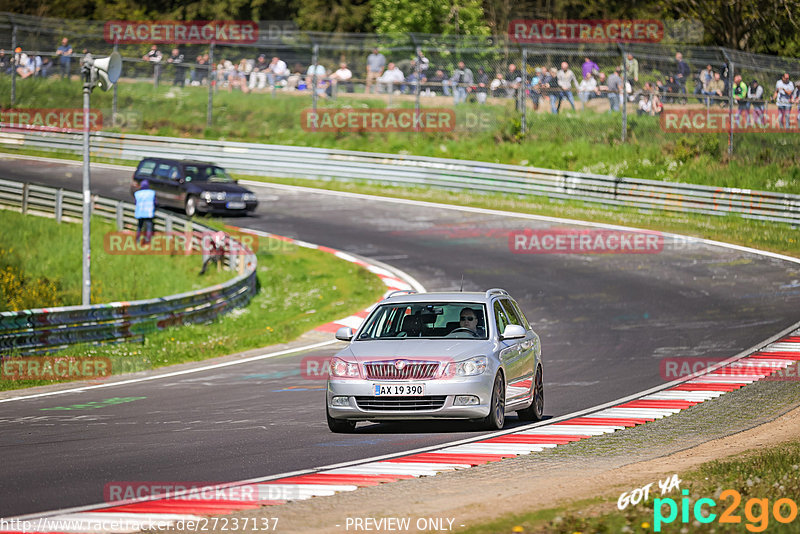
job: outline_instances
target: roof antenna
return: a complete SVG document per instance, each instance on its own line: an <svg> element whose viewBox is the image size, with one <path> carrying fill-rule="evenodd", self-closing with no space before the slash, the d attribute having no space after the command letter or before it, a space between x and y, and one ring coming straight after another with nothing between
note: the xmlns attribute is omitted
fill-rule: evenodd
<svg viewBox="0 0 800 534"><path fill-rule="evenodd" d="M460 292L463 292L463 287L464 277L462 272L461 283Z"/></svg>

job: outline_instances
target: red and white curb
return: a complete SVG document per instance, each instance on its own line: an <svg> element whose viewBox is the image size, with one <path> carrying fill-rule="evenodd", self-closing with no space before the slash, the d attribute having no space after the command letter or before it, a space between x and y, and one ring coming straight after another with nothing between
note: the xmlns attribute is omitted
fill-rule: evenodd
<svg viewBox="0 0 800 534"><path fill-rule="evenodd" d="M757 350L751 350L689 377L606 405L549 421L469 440L408 452L401 455L375 458L290 474L214 486L214 490L224 498L201 499L199 492L129 500L71 510L0 520L0 534L7 532L71 533L80 532L134 532L146 529L164 529L199 522L210 522L209 517L328 495L399 480L433 475L532 453L651 422L668 416L768 377L793 365L800 365L800 330L796 325ZM235 499L223 490L244 486L254 489L247 499ZM784 379L799 379L796 374ZM241 495L249 492L232 492Z"/></svg>

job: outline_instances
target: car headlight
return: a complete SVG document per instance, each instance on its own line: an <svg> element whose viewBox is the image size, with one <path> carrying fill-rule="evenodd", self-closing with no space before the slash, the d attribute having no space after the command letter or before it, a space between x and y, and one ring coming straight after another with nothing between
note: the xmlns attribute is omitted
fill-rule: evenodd
<svg viewBox="0 0 800 534"><path fill-rule="evenodd" d="M488 364L488 359L484 356L479 356L459 362L452 362L447 365L444 374L447 376L475 376L484 373Z"/></svg>
<svg viewBox="0 0 800 534"><path fill-rule="evenodd" d="M360 378L360 372L357 363L353 363L347 362L339 358L335 357L331 359L330 366L330 376L335 377Z"/></svg>
<svg viewBox="0 0 800 534"><path fill-rule="evenodd" d="M243 201L248 202L256 201L257 200L257 196L255 194L251 193L244 193L242 196Z"/></svg>
<svg viewBox="0 0 800 534"><path fill-rule="evenodd" d="M213 200L222 201L226 200L226 194L224 191L220 192L216 192L204 191L201 195L203 199L209 202Z"/></svg>

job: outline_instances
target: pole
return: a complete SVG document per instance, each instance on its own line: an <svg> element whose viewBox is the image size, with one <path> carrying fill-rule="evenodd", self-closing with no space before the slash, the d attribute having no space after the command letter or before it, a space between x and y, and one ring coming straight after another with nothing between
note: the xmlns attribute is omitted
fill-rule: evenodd
<svg viewBox="0 0 800 534"><path fill-rule="evenodd" d="M83 107L84 114L83 137L83 181L82 185L83 193L82 261L82 305L87 306L91 304L91 285L90 262L91 249L90 240L91 195L90 188L90 169L89 162L90 144L89 119L91 84L91 63L85 60L82 66L83 86Z"/></svg>
<svg viewBox="0 0 800 534"><path fill-rule="evenodd" d="M14 106L16 102L16 74L17 66L16 62L18 57L16 53L17 43L17 28L15 24L12 27L12 68L11 99L11 106Z"/></svg>
<svg viewBox="0 0 800 534"><path fill-rule="evenodd" d="M415 99L415 116L418 116L420 112L420 103L421 81L421 59L422 55L420 46L415 49L417 54L416 61L416 76Z"/></svg>
<svg viewBox="0 0 800 534"><path fill-rule="evenodd" d="M622 111L622 121L621 142L626 143L627 123L627 86L628 80L626 59L623 47L620 44L620 49L622 53L623 79L623 83L621 99Z"/></svg>
<svg viewBox="0 0 800 534"><path fill-rule="evenodd" d="M116 125L117 118L118 104L118 100L117 83L114 83L113 88L112 111L112 124ZM118 52L118 46L115 42L113 49L114 52Z"/></svg>
<svg viewBox="0 0 800 534"><path fill-rule="evenodd" d="M312 51L312 65L313 69L312 78L312 87L310 88L312 92L312 105L314 116L317 116L317 102L318 98L317 91L317 73L318 51L319 48L317 44L314 44Z"/></svg>
<svg viewBox="0 0 800 534"><path fill-rule="evenodd" d="M729 93L728 97L729 117L728 154L729 158L732 154L733 150L733 135L734 131L733 120L733 112L734 98L733 94L734 90L733 81L733 77L734 63L728 55L724 48L720 48L728 66L728 83Z"/></svg>
<svg viewBox="0 0 800 534"><path fill-rule="evenodd" d="M519 98L518 100L521 113L521 132L524 137L527 130L526 118L527 114L525 98L525 95L527 83L527 47L523 46L522 51L522 81Z"/></svg>
<svg viewBox="0 0 800 534"><path fill-rule="evenodd" d="M208 93L207 116L207 126L211 128L213 119L213 94L215 87L215 81L212 81L212 73L215 74L213 71L214 51L214 45L213 41L210 45L209 56L209 60L207 65L208 71L208 86L209 88Z"/></svg>

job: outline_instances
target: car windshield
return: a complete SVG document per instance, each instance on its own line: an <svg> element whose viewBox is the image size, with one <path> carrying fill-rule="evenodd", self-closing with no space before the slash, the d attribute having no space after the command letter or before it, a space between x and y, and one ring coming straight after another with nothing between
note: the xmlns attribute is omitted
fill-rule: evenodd
<svg viewBox="0 0 800 534"><path fill-rule="evenodd" d="M358 336L357 340L424 338L444 338L487 339L485 306L481 303L449 302L416 302L408 303L384 304L375 309L368 319Z"/></svg>
<svg viewBox="0 0 800 534"><path fill-rule="evenodd" d="M234 182L233 178L226 172L224 168L217 166L184 165L185 176L192 181L225 182Z"/></svg>

